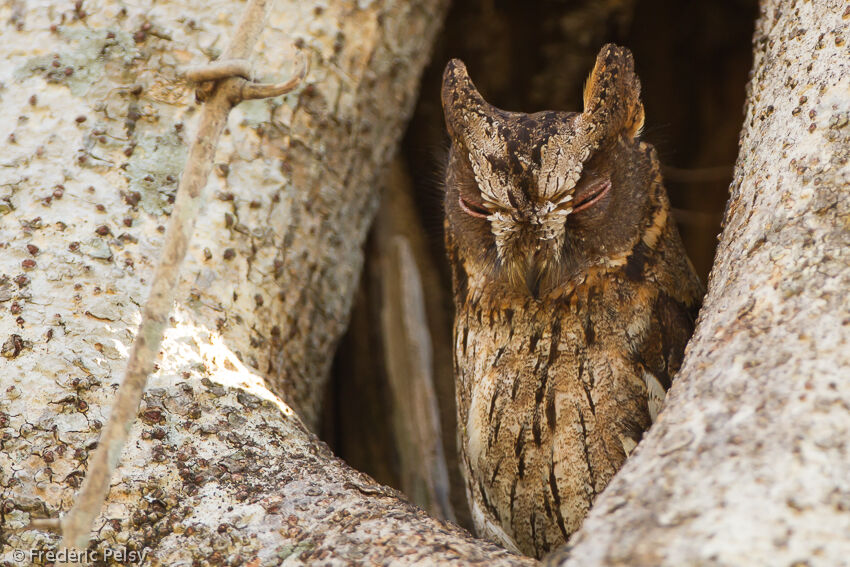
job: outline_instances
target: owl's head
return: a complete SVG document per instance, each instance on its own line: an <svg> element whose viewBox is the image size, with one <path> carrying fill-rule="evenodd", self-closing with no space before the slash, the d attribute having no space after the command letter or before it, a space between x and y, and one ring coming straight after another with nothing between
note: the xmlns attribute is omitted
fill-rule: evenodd
<svg viewBox="0 0 850 567"><path fill-rule="evenodd" d="M451 144L446 180L447 231L470 279L482 284L496 280L508 289L538 297L552 292L588 268L629 251L639 235L643 220L650 215L649 187L653 176L651 148L637 139L644 117L632 56L629 50L608 44L602 48L584 91L584 109L582 113L547 111L531 114L503 111L486 102L472 83L461 60L449 61L443 78L442 101Z"/></svg>

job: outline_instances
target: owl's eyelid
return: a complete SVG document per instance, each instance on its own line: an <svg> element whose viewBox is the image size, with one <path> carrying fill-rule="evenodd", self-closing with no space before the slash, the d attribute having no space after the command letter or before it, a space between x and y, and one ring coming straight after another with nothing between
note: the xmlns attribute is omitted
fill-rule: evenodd
<svg viewBox="0 0 850 567"><path fill-rule="evenodd" d="M610 191L612 183L610 179L605 178L592 185L591 193L581 201L576 204L572 211L573 214L584 210L594 205L606 195Z"/></svg>
<svg viewBox="0 0 850 567"><path fill-rule="evenodd" d="M478 218L488 218L490 215L483 206L479 206L475 204L468 202L460 195L458 198L458 203L462 210L471 216Z"/></svg>

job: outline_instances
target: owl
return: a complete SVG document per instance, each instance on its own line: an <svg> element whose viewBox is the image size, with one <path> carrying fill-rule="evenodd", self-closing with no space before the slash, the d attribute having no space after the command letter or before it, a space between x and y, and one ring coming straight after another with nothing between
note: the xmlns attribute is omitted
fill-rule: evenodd
<svg viewBox="0 0 850 567"><path fill-rule="evenodd" d="M459 453L474 523L478 534L515 551L538 557L564 543L579 526L592 504L656 418L692 332L703 289L685 253L671 213L654 148L638 139L645 117L631 53L623 47L604 45L584 89L582 113L548 111L529 114L501 110L484 101L459 60L449 61L443 77L442 102L451 144L446 172L445 215L446 243L452 271L455 308L454 341Z"/></svg>

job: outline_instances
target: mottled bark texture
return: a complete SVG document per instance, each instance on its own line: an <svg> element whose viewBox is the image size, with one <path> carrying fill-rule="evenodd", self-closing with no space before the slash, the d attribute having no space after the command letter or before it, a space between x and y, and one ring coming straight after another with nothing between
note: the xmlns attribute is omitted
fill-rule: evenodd
<svg viewBox="0 0 850 567"><path fill-rule="evenodd" d="M816 2L764 0L754 40L755 58L736 173L717 257L698 327L659 421L599 499L567 553L558 557L564 565L652 566L661 565L843 565L850 556L850 446L850 344L850 204L847 199L850 151L850 11L842 0Z"/></svg>
<svg viewBox="0 0 850 567"><path fill-rule="evenodd" d="M444 6L441 1L308 3L280 0L261 38L254 67L262 80L286 79L291 70L294 41L312 55L312 71L303 87L282 98L244 103L232 112L218 150L209 193L190 248L159 358L97 528L94 549L148 551L148 565L270 563L324 561L335 563L442 560L515 563L522 561L427 516L400 497L338 461L309 431L292 407L314 423L330 352L345 324L360 266L361 244L378 196L375 181L399 137ZM0 9L2 66L0 70L0 247L0 389L0 561L18 565L14 550L51 549L58 537L26 528L31 519L57 517L69 509L110 408L160 250L177 183L198 120L193 88L182 80L179 70L219 56L244 5L214 1L131 6L13 2Z"/></svg>

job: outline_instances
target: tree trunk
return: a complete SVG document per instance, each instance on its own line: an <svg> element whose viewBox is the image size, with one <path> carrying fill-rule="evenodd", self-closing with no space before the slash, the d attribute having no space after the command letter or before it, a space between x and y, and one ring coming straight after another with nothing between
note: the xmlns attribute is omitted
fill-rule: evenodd
<svg viewBox="0 0 850 567"><path fill-rule="evenodd" d="M842 0L815 2L764 0L755 35L755 58L736 173L718 252L698 327L659 421L599 499L567 552L551 560L566 565L650 566L665 565L843 565L850 556L850 446L850 299L850 203L846 197L850 174L850 55L846 41L850 35L850 11Z"/></svg>
<svg viewBox="0 0 850 567"><path fill-rule="evenodd" d="M89 560L105 564L108 550L147 553L149 564L277 564L281 561L355 563L450 561L458 563L521 564L525 562L452 526L430 518L399 495L342 464L303 424L314 425L332 350L346 323L360 269L362 241L376 206L378 178L403 131L445 2L334 2L321 5L281 0L267 25L254 66L260 76L285 77L292 67L293 41L312 56L312 69L304 87L284 98L244 103L233 111L219 147L207 205L199 220L159 359L101 516ZM89 11L84 3L34 8L12 2L3 21L0 138L5 141L0 172L0 338L3 366L0 376L0 561L43 564L58 538L27 527L31 519L57 517L71 506L119 382L156 261L187 146L196 129L194 94L178 70L216 57L227 42L243 5L231 2L158 2L154 8L105 4Z"/></svg>

